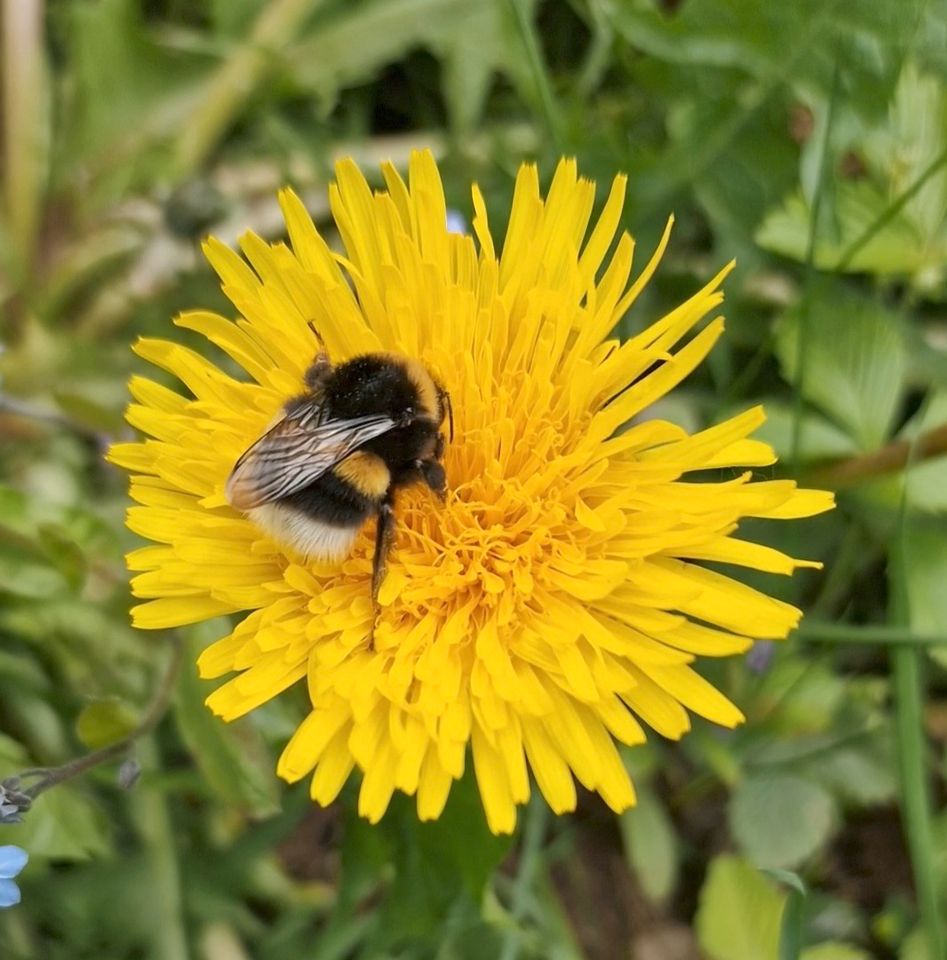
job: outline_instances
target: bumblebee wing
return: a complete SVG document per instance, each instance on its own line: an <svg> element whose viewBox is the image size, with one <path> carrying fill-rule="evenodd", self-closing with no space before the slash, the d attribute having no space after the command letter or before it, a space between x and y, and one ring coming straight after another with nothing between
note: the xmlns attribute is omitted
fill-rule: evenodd
<svg viewBox="0 0 947 960"><path fill-rule="evenodd" d="M301 408L292 409L242 455L235 465L227 484L226 493L229 502L237 509L245 511L283 498L312 483L364 443L392 429L397 424L391 418L377 415L348 419L319 419L321 411L307 405Z"/></svg>

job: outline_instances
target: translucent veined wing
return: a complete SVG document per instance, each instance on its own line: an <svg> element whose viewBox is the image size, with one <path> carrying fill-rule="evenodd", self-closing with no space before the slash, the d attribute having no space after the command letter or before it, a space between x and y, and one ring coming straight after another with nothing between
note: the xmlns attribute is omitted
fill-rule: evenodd
<svg viewBox="0 0 947 960"><path fill-rule="evenodd" d="M279 500L309 485L363 444L395 427L397 423L389 417L377 415L348 419L324 418L324 411L317 403L305 402L290 407L282 418L239 458L227 482L226 493L229 502L237 509L244 511Z"/></svg>

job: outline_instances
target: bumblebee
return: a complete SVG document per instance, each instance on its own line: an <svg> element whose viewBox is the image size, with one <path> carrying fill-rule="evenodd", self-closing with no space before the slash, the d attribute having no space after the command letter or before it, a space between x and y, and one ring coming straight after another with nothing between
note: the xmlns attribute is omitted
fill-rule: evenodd
<svg viewBox="0 0 947 960"><path fill-rule="evenodd" d="M334 367L320 340L320 350L305 375L306 392L288 401L276 423L238 459L226 485L228 501L274 538L297 549L303 556L335 561L346 556L367 519L377 518L372 575L372 600L377 612L377 598L395 531L394 498L398 489L422 482L442 500L446 495L446 477L442 461L446 442L440 430L447 419L453 439L453 421L449 394L418 359L383 353L361 355Z"/></svg>

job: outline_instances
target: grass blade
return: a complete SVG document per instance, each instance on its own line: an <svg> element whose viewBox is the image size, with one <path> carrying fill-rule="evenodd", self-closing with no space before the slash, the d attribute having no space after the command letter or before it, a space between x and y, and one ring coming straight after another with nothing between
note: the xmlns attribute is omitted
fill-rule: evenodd
<svg viewBox="0 0 947 960"><path fill-rule="evenodd" d="M921 917L930 960L947 960L947 950L940 907L938 884L932 856L933 842L931 801L926 764L926 740L922 717L924 690L921 666L922 651L905 647L891 649L891 659L895 712L895 731L901 786L901 808ZM906 471L897 531L889 558L889 621L896 627L907 627L911 621L907 580L909 541L907 523L909 512L909 461Z"/></svg>
<svg viewBox="0 0 947 960"><path fill-rule="evenodd" d="M539 102L546 119L550 134L557 148L561 152L563 126L559 111L542 57L536 32L530 19L525 0L509 0L515 22L521 37L529 69L532 76Z"/></svg>

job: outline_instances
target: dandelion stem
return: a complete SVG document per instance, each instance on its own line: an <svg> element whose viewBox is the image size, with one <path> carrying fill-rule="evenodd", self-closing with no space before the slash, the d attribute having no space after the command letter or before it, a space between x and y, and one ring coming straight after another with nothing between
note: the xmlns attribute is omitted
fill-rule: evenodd
<svg viewBox="0 0 947 960"><path fill-rule="evenodd" d="M37 782L22 792L32 800L53 787L79 776L99 765L120 757L137 741L151 732L161 720L169 704L183 657L183 645L175 639L172 643L172 654L167 668L153 700L139 726L121 740L56 767L28 770L18 774L19 778L37 778Z"/></svg>

